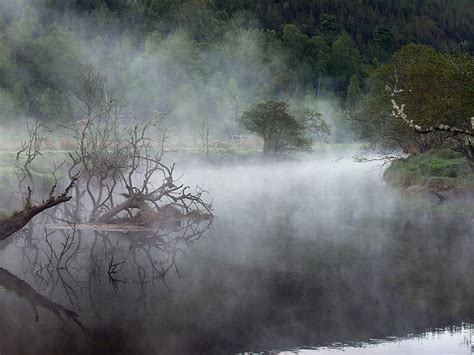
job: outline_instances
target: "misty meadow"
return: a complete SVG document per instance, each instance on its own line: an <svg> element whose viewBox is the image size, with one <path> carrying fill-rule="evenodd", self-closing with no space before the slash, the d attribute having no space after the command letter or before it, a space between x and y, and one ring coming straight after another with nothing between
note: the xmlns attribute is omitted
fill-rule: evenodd
<svg viewBox="0 0 474 355"><path fill-rule="evenodd" d="M472 277L474 241L474 3L470 0L287 0L0 0L0 354L471 354L474 350L474 283Z"/></svg>

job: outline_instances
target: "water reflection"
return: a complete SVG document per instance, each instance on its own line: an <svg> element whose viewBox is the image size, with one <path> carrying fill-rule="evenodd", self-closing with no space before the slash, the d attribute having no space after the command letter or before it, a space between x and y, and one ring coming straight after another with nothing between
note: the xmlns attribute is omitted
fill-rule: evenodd
<svg viewBox="0 0 474 355"><path fill-rule="evenodd" d="M309 355L313 354L318 355L330 355L345 354L350 355L365 354L369 355L374 354L384 355L389 354L423 355L424 354L442 354L463 355L474 354L474 349L472 340L474 335L472 325L466 324L459 327L451 327L439 329L415 335L411 334L401 338L394 337L378 340L374 340L352 344L347 344L335 343L327 346L315 348L304 348L285 351L277 351L269 352L268 354L288 355L293 354ZM261 353L252 353L255 354L263 354Z"/></svg>
<svg viewBox="0 0 474 355"><path fill-rule="evenodd" d="M90 333L84 336L77 327L62 323L44 314L36 324L30 308L2 292L0 298L0 329L10 329L8 335L0 334L0 354L62 353L216 354L312 347L312 351L338 351L342 349L322 349L317 347L338 342L354 344L392 336L403 338L409 333L420 334L427 329L474 322L474 285L471 274L474 251L474 230L472 213L452 214L435 206L427 207L408 202L383 184L378 173L367 173L368 167L343 162L308 162L249 167L239 166L190 170L185 172L187 179L206 182L214 200L216 220L186 224L167 232L161 230L152 238L146 234L120 235L102 231L35 229L30 237L20 237L1 252L1 265L24 279L45 297L76 311ZM44 329L55 330L55 337L42 337Z"/></svg>
<svg viewBox="0 0 474 355"><path fill-rule="evenodd" d="M47 295L48 299L65 299L68 307L75 311L81 311L87 302L98 318L101 310L96 304L100 300L111 302L115 300L134 302L142 305L146 308L153 305L155 291L167 286L166 276L172 269L179 277L179 268L176 260L179 253L186 255L186 249L205 234L212 224L212 219L182 219L172 223L162 224L150 230L139 232L130 232L126 233L94 230L81 230L75 225L66 226L48 225L44 227L43 233L37 233L35 237L29 233L20 233L15 239L15 243L21 255L23 273L37 291Z"/></svg>

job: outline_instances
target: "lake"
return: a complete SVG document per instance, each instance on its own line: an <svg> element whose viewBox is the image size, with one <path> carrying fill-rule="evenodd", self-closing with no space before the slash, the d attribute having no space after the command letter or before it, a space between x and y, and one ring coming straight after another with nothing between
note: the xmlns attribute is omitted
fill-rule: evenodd
<svg viewBox="0 0 474 355"><path fill-rule="evenodd" d="M203 185L213 203L215 218L210 221L190 221L170 224L152 233L115 234L108 232L50 230L39 224L1 245L0 266L24 280L42 295L76 312L85 331L64 316L62 321L53 313L38 309L39 321L27 301L13 292L0 291L0 354L48 353L179 354L267 353L272 354L412 354L471 354L471 324L474 320L474 283L473 279L474 233L472 210L455 208L448 214L449 204L437 206L428 201L409 201L402 193L387 186L377 165L353 163L349 154L295 162L234 164L225 166L188 166L181 169L184 183Z"/></svg>

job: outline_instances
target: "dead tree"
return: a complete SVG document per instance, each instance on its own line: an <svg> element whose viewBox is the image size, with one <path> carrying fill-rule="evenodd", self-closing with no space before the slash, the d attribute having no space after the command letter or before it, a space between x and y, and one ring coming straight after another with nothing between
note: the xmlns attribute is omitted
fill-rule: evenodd
<svg viewBox="0 0 474 355"><path fill-rule="evenodd" d="M80 220L72 220L76 223L83 219L93 223L127 223L139 226L149 225L156 221L187 216L212 216L211 205L203 201L204 190L198 187L194 191L179 181L181 177L175 178L175 164L168 165L162 160L165 153L166 130L161 128L163 115L157 114L145 121L132 124L134 117L123 117L121 106L114 100L106 103L100 113L95 117L74 128L74 135L77 142L77 149L71 156L73 163L69 173L71 177L81 170L81 181L74 192L76 206L68 206L70 216L75 217L79 216ZM85 214L77 210L88 211Z"/></svg>
<svg viewBox="0 0 474 355"><path fill-rule="evenodd" d="M25 184L29 186L34 190L35 188L35 181L31 169L31 165L41 153L42 148L47 139L47 134L49 129L46 125L38 123L32 124L27 120L25 123L28 136L26 140L22 141L20 150L17 152L16 157L17 164L14 171L17 178L19 190L26 193Z"/></svg>
<svg viewBox="0 0 474 355"><path fill-rule="evenodd" d="M12 216L2 220L0 220L0 240L4 240L27 225L30 220L37 215L46 210L66 202L73 198L68 194L76 182L78 177L74 175L70 183L61 194L55 195L56 184L52 187L48 198L40 203L36 204L32 202L31 197L32 192L31 188L28 188L28 193L24 207L20 212L15 212Z"/></svg>
<svg viewBox="0 0 474 355"><path fill-rule="evenodd" d="M9 217L0 220L0 240L4 240L27 225L32 218L44 211L71 200L70 192L78 178L78 173L71 175L70 183L60 194L56 194L58 182L55 173L58 167L55 166L51 173L55 181L49 192L48 197L41 202L34 202L33 192L35 185L35 181L30 167L37 157L41 155L41 148L46 138L45 133L48 130L46 126L39 124L32 126L27 123L28 138L22 144L21 150L17 153L16 158L18 163L15 169L15 173L17 177L19 191L25 201L20 211L15 212Z"/></svg>
<svg viewBox="0 0 474 355"><path fill-rule="evenodd" d="M220 140L212 138L210 131L209 124L206 122L201 124L199 131L201 150L205 157L206 158L207 158L214 152L220 148L222 144Z"/></svg>

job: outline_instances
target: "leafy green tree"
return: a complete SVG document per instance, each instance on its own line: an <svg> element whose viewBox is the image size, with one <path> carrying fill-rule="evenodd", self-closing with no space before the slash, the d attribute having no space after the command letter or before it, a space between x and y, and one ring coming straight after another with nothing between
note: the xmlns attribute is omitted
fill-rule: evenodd
<svg viewBox="0 0 474 355"><path fill-rule="evenodd" d="M28 106L29 102L27 93L24 87L21 82L17 81L13 86L11 90L12 94L12 98L14 99L15 105L16 108L19 113L24 113L28 111Z"/></svg>
<svg viewBox="0 0 474 355"><path fill-rule="evenodd" d="M14 80L13 73L14 75L15 66L12 60L12 56L11 49L8 42L0 38L0 87L9 87Z"/></svg>
<svg viewBox="0 0 474 355"><path fill-rule="evenodd" d="M395 38L391 27L384 25L378 25L375 29L373 42L374 42L375 49L376 53L376 57L380 60L385 60L389 58L393 51Z"/></svg>
<svg viewBox="0 0 474 355"><path fill-rule="evenodd" d="M15 107L15 104L14 99L11 94L7 90L3 89L0 88L0 122L9 120L13 119L17 115L17 111Z"/></svg>
<svg viewBox="0 0 474 355"><path fill-rule="evenodd" d="M470 118L474 113L474 70L474 61L472 56L458 55L447 55L437 52L430 46L410 44L404 47L393 56L389 62L381 67L375 74L378 81L392 87L397 84L397 89L401 90L397 95L397 101L405 104L405 111L414 122L420 125L430 125L443 123L466 129L470 128Z"/></svg>
<svg viewBox="0 0 474 355"><path fill-rule="evenodd" d="M69 114L69 109L66 101L64 97L58 92L48 87L44 92L42 96L40 97L39 110L45 120L55 122L66 122L68 118Z"/></svg>
<svg viewBox="0 0 474 355"><path fill-rule="evenodd" d="M293 24L286 24L283 28L283 32L282 39L283 43L289 48L290 48L294 51L295 57L304 57L310 50L311 43L310 42L310 38L299 30L297 26Z"/></svg>
<svg viewBox="0 0 474 355"><path fill-rule="evenodd" d="M309 133L311 129L320 130L322 121L319 115L315 116L310 116L302 115L298 117L290 112L290 108L287 102L281 101L267 101L256 104L251 110L244 111L239 121L243 127L263 138L264 143L263 154L267 156L280 154L290 150L311 150L312 139ZM303 113L297 110L296 113Z"/></svg>
<svg viewBox="0 0 474 355"><path fill-rule="evenodd" d="M393 55L389 62L379 67L372 75L370 93L361 105L355 116L361 124L362 130L369 136L371 141L380 143L388 148L399 147L409 143L416 144L422 152L446 142L437 134L418 135L403 122L393 118L390 100L395 99L397 103L404 104L404 112L413 123L421 127L428 127L437 126L441 124L453 126L465 130L471 129L471 119L474 115L474 61L471 55L451 55L439 53L429 46L411 44L404 47Z"/></svg>
<svg viewBox="0 0 474 355"><path fill-rule="evenodd" d="M186 30L192 38L198 41L203 41L212 39L222 34L225 29L222 25L224 25L221 19L216 15L219 15L208 6L209 0L193 0L184 2L175 12L175 17L178 22L180 27Z"/></svg>
<svg viewBox="0 0 474 355"><path fill-rule="evenodd" d="M336 91L344 91L346 88L350 78L354 74L360 74L362 71L362 65L359 52L352 39L347 33L342 33L331 46L332 52L328 64L328 73L333 76L336 82Z"/></svg>
<svg viewBox="0 0 474 355"><path fill-rule="evenodd" d="M70 69L78 66L81 61L82 53L82 47L75 37L73 33L58 25L54 24L45 35L35 40L33 48L34 55L31 59L35 72L32 73L37 80L41 80L43 84L49 87L60 88L66 87L70 76Z"/></svg>
<svg viewBox="0 0 474 355"><path fill-rule="evenodd" d="M349 108L354 108L356 104L359 100L361 96L362 93L360 81L357 75L352 75L350 79L349 85L347 89L347 104Z"/></svg>
<svg viewBox="0 0 474 355"><path fill-rule="evenodd" d="M338 34L341 30L341 28L335 16L333 15L327 14L323 14L321 17L319 27L321 33L324 38L325 38L329 41L333 41Z"/></svg>

